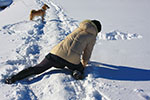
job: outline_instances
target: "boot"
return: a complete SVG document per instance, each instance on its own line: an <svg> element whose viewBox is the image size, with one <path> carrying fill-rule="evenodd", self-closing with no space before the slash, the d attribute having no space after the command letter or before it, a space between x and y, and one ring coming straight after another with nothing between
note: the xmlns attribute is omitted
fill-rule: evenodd
<svg viewBox="0 0 150 100"><path fill-rule="evenodd" d="M84 79L84 74L77 70L74 70L72 74L72 75L76 80L80 80Z"/></svg>
<svg viewBox="0 0 150 100"><path fill-rule="evenodd" d="M6 80L5 78L5 83L7 84L11 84L16 82L17 81L21 80L29 76L34 75L34 72L33 67L29 67L29 68L23 70L17 74L7 78Z"/></svg>

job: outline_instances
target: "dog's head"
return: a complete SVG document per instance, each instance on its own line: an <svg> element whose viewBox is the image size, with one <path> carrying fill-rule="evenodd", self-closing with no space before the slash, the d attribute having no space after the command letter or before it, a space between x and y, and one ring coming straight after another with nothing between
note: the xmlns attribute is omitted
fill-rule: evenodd
<svg viewBox="0 0 150 100"><path fill-rule="evenodd" d="M42 8L42 9L46 10L51 7L48 6L48 5L44 4Z"/></svg>

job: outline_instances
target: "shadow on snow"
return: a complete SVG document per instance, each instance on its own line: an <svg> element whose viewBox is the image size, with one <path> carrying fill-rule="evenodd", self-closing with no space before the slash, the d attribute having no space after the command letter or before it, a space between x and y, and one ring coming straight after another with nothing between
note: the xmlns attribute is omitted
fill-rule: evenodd
<svg viewBox="0 0 150 100"><path fill-rule="evenodd" d="M120 66L108 64L97 62L90 62L89 65L86 70L86 77L89 74L93 74L93 78L102 78L114 80L127 81L150 81L150 70L135 68L130 67L126 66Z"/></svg>

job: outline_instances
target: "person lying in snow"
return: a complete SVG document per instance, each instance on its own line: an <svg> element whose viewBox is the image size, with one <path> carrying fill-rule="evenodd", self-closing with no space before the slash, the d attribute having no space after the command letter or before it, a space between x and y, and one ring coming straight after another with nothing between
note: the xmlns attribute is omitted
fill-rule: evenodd
<svg viewBox="0 0 150 100"><path fill-rule="evenodd" d="M82 22L81 22L78 28L77 28L63 40L60 43L53 47L49 54L38 64L33 67L28 67L28 68L23 70L17 74L12 76L5 79L5 83L10 84L25 78L32 75L36 75L41 73L47 70L52 67L60 68L64 68L65 66L72 71L72 75L75 79L79 80L84 78L84 69L86 66L89 60L94 46L96 41L96 37L97 35L101 30L101 23L97 20L86 20Z"/></svg>

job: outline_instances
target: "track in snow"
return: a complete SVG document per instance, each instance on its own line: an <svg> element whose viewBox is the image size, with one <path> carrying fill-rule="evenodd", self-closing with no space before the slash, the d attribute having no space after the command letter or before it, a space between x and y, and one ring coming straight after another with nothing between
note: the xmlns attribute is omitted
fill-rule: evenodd
<svg viewBox="0 0 150 100"><path fill-rule="evenodd" d="M14 58L10 57L11 59L6 60L5 65L9 67L4 68L4 73L0 73L1 77L1 78L6 77L12 74L14 74L27 67L37 64L40 60L41 58L42 60L46 51L48 53L51 48L56 44L62 40L78 26L77 21L70 18L64 13L62 8L56 5L50 1L45 1L50 7L52 9L48 9L46 13L45 20L46 21L42 22L38 18L34 21L24 21L13 24L7 25L1 28L0 32L9 36L12 37L10 41L15 44L15 43L18 43L17 48L16 46L13 51L13 55L17 55ZM89 92L85 83L85 87L83 81L77 81L72 78L70 74L67 70L61 70L53 69L53 67L50 71L43 74L42 75L29 78L30 82L26 79L15 84L16 85L11 85L9 86L13 91L10 90L3 91L6 92L6 98L18 100L18 99L35 100L46 100L50 98L54 98L54 96L56 100L66 100L66 99L70 100L87 99L92 97L93 99L94 100L99 100L101 99L106 100L97 90L93 89L93 90ZM43 6L41 5L45 3L44 2L39 0L36 0L38 6ZM5 89L6 84L1 84L0 87L4 87ZM10 93L8 91L12 91L12 94L8 94ZM59 96L57 96L61 93L63 93Z"/></svg>
<svg viewBox="0 0 150 100"><path fill-rule="evenodd" d="M23 69L36 64L46 55L53 46L62 40L73 30L78 26L77 21L70 18L64 13L63 9L55 4L49 0L46 1L36 0L37 5L41 7L45 2L51 7L46 12L45 21L41 22L38 18L34 21L24 21L2 27L0 30L0 33L3 33L3 35L8 35L11 39L12 43L17 43L17 45L12 52L14 54L6 60L5 65L6 66L0 74L0 78L6 77L10 75L18 72ZM72 78L70 74L67 70L61 70L53 68L39 76L35 76L31 78L27 79L10 86L4 84L0 84L0 88L3 89L2 87L8 87L13 90L7 90L3 91L7 99L13 99L18 100L22 99L29 100L49 100L49 98L55 98L55 100L106 100L110 100L108 96L101 92L104 88L109 90L109 87L114 87L107 83L103 83L100 81L95 79L94 73L89 72L96 69L86 69L85 73L86 75L86 79L82 81L77 81ZM128 40L134 38L139 38L139 35L135 34L132 35L117 31L113 31L106 34L105 36L101 37L101 39L106 40L119 40L117 39ZM11 57L15 55L15 57ZM100 73L96 73L97 75ZM11 93L8 92L13 92Z"/></svg>

